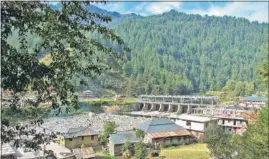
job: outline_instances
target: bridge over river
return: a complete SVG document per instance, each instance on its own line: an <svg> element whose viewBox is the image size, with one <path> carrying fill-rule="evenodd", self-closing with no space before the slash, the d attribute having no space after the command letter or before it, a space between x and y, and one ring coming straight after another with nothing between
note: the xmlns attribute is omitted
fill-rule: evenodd
<svg viewBox="0 0 269 159"><path fill-rule="evenodd" d="M187 113L195 113L194 111L199 110L195 108L208 108L205 110L213 110L209 108L214 108L217 104L218 98L215 96L178 96L152 95L140 95L137 101L138 105L138 110L141 111L150 111L169 112L173 112L178 114Z"/></svg>

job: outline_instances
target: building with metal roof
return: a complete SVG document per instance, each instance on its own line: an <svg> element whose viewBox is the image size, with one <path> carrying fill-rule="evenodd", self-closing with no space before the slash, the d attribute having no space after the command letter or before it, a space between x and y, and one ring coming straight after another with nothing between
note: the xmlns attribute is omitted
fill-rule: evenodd
<svg viewBox="0 0 269 159"><path fill-rule="evenodd" d="M124 132L119 132L112 134L110 134L109 141L108 145L110 154L116 156L121 154L122 145L127 141L131 143L132 144L133 144L140 141L140 139L136 137L136 133L133 131L122 131Z"/></svg>
<svg viewBox="0 0 269 159"><path fill-rule="evenodd" d="M184 128L176 124L172 121L166 118L152 118L152 119L145 122L141 124L136 126L135 128L144 131L146 133L152 133L159 132L172 131L181 130L185 130Z"/></svg>
<svg viewBox="0 0 269 159"><path fill-rule="evenodd" d="M172 121L166 118L154 118L141 124L136 126L135 128L143 131L145 134L144 142L147 143L152 144L156 147L167 145L179 145L185 143L189 143L195 141L195 139L188 130L187 130L181 126L178 125Z"/></svg>
<svg viewBox="0 0 269 159"><path fill-rule="evenodd" d="M139 140L136 136L135 132L133 131L124 131L122 132L118 132L114 134L111 134L109 138L109 142L113 143L114 144L123 144L127 141L132 142L138 142Z"/></svg>
<svg viewBox="0 0 269 159"><path fill-rule="evenodd" d="M52 142L48 143L50 144L41 145L41 150L36 151L28 149L28 150L21 147L17 148L17 149L13 147L9 144L4 144L2 145L1 154L1 158L4 159L45 159L46 157L46 153L45 155L44 150L52 150L57 159L75 159L75 157L73 153L68 149L56 143Z"/></svg>
<svg viewBox="0 0 269 159"><path fill-rule="evenodd" d="M80 148L74 149L72 150L75 155L77 159L90 159L95 158L95 154L93 148L91 147L87 147L85 148Z"/></svg>
<svg viewBox="0 0 269 159"><path fill-rule="evenodd" d="M264 97L258 96L246 96L248 97L244 97L243 96L242 101L244 104L256 106L256 107L266 105L266 103L268 100L269 99Z"/></svg>
<svg viewBox="0 0 269 159"><path fill-rule="evenodd" d="M256 96L246 96L248 97L243 97L243 100L246 101L250 101L263 102L267 101L268 99L264 97Z"/></svg>
<svg viewBox="0 0 269 159"><path fill-rule="evenodd" d="M98 135L98 133L89 127L80 127L76 128L72 128L68 129L67 133L66 133L62 135L66 138L71 138L83 136Z"/></svg>
<svg viewBox="0 0 269 159"><path fill-rule="evenodd" d="M51 142L49 143L51 144L45 145L45 149L48 150L52 150L54 154L57 158L58 159L75 159L75 155L73 154L71 150L57 143Z"/></svg>
<svg viewBox="0 0 269 159"><path fill-rule="evenodd" d="M80 127L76 128L70 128L67 132L57 136L57 143L70 149L80 148L83 145L87 147L88 146L94 146L98 145L98 133L90 128L88 127Z"/></svg>

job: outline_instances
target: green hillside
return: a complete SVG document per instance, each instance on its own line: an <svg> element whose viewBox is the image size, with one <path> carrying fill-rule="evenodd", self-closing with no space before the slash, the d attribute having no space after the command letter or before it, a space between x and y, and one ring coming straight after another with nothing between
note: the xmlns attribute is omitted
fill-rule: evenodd
<svg viewBox="0 0 269 159"><path fill-rule="evenodd" d="M251 22L246 19L226 16L222 17L190 15L172 10L164 14L137 18L137 16L125 18L113 12L112 17L116 19L112 25L116 32L127 44L131 50L128 54L124 55L127 60L122 66L104 74L93 80L89 80L89 84L93 82L103 88L112 90L132 96L140 94L185 94L198 93L210 90L215 91L234 87L235 95L249 95L255 90L261 90L263 89L259 84L257 76L257 70L261 62L265 59L268 49L268 23ZM42 41L37 37L29 34L28 40L30 47ZM113 46L115 50L122 52L117 47L94 34L89 37L94 37L103 43L107 46ZM16 32L8 40L14 45L18 45L16 41ZM47 56L41 60L50 61ZM44 53L39 56L44 57ZM117 20L118 15L121 19ZM236 86L230 87L231 84Z"/></svg>
<svg viewBox="0 0 269 159"><path fill-rule="evenodd" d="M203 17L199 15L190 15L172 10L172 11L159 15L151 16L140 19L128 20L115 26L116 31L125 41L133 51L127 56L128 62L123 65L122 75L130 78L130 84L133 90L128 90L131 92L154 94L187 94L193 92L202 92L208 90L220 90L224 87L228 80L245 81L248 85L252 85L253 89L258 89L257 74L257 69L261 61L265 58L268 48L268 23L250 22L243 18L228 17L228 16L221 17L207 16Z"/></svg>

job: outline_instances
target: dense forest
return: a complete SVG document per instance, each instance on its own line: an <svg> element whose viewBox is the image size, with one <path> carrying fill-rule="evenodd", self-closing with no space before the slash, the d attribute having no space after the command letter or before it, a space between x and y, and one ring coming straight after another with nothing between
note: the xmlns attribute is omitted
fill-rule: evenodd
<svg viewBox="0 0 269 159"><path fill-rule="evenodd" d="M235 95L251 95L253 91L261 89L257 80L257 70L260 63L265 59L268 48L268 23L249 22L247 19L224 16L222 17L190 15L172 10L161 15L157 15L131 20L130 19L116 25L115 30L125 41L132 50L126 57L128 60L122 67L121 76L127 77L126 90L128 94L135 92L139 94L187 94L195 92L203 92L209 90L221 90L228 87L232 84L236 88ZM105 82L109 83L107 78Z"/></svg>
<svg viewBox="0 0 269 159"><path fill-rule="evenodd" d="M216 91L232 89L234 96L245 95L250 95L255 91L264 89L259 84L257 77L257 71L260 64L266 57L268 49L268 23L251 22L246 19L226 16L222 17L193 15L178 12L174 10L158 15L143 17L132 14L123 16L115 12L108 12L94 7L88 10L102 12L114 18L112 24L109 26L114 28L116 33L126 42L131 51L124 55L126 61L118 68L104 74L90 82L107 89L133 96L140 94L187 94L204 92L209 90ZM108 46L113 46L115 50L121 52L116 45L110 43L101 39L98 35L93 35L101 42ZM39 38L30 38L30 45L38 43ZM10 39L11 43L15 43L14 40Z"/></svg>

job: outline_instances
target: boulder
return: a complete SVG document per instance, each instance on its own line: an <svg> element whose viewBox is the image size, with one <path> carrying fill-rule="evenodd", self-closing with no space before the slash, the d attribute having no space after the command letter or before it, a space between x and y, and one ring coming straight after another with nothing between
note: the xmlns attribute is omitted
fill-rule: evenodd
<svg viewBox="0 0 269 159"><path fill-rule="evenodd" d="M91 112L89 112L89 117L92 118L95 116L95 113Z"/></svg>

